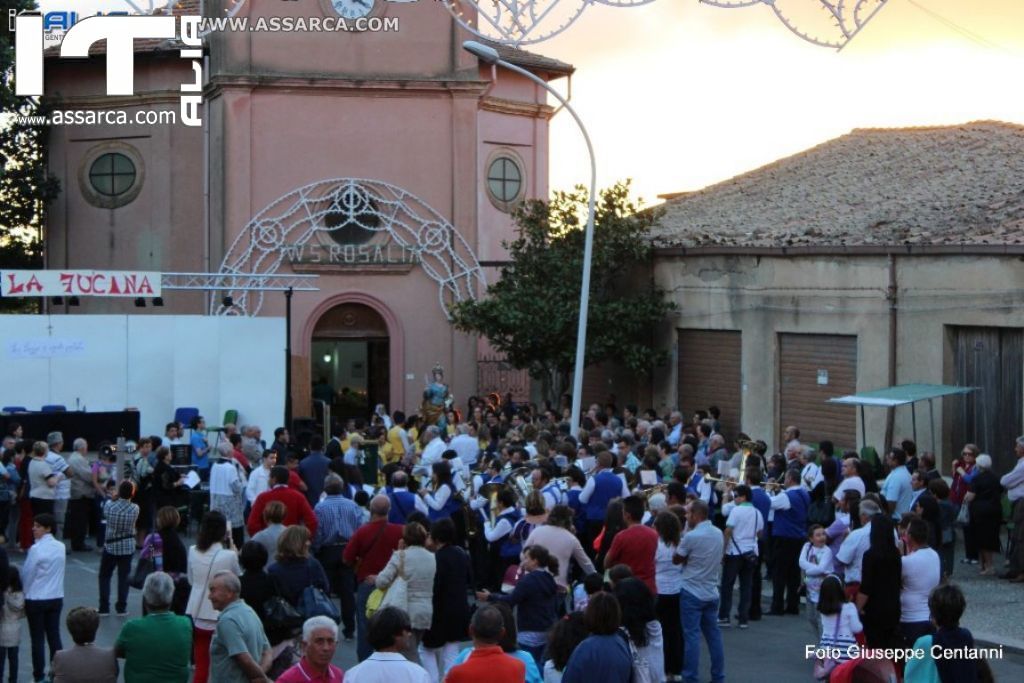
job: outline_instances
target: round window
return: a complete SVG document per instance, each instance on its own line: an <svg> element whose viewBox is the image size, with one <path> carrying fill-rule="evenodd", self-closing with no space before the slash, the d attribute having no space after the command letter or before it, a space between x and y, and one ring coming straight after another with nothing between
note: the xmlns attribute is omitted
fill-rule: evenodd
<svg viewBox="0 0 1024 683"><path fill-rule="evenodd" d="M333 198L330 208L323 218L324 227L332 239L339 244L361 244L369 241L379 231L382 221L376 202L366 191L354 184L340 190Z"/></svg>
<svg viewBox="0 0 1024 683"><path fill-rule="evenodd" d="M497 156L489 165L487 177L487 189L493 200L501 205L507 205L513 203L519 198L523 185L523 173L517 160L508 156Z"/></svg>
<svg viewBox="0 0 1024 683"><path fill-rule="evenodd" d="M92 162L89 171L89 182L93 190L103 196L113 198L125 195L134 185L136 178L136 167L130 158L123 154L115 152L103 153Z"/></svg>

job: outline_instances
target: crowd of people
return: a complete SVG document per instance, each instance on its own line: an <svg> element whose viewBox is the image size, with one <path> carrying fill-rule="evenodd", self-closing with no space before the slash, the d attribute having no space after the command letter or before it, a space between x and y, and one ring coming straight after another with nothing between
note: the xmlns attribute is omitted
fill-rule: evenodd
<svg viewBox="0 0 1024 683"><path fill-rule="evenodd" d="M188 427L169 423L163 437L142 438L119 472L111 448L93 462L81 438L65 456L61 433L33 442L16 427L5 443L0 526L28 552L20 571L0 556L4 597L0 636L12 672L17 670L17 619L28 617L34 681L116 680L120 657L128 680L208 681L472 681L557 682L697 681L704 640L713 682L726 678L721 628L747 629L766 616L804 615L818 644L832 654L815 661L814 674L823 679L862 663L845 645L895 649L923 643L974 643L959 625L965 598L952 583L956 526L964 527L965 562L993 574L992 553L1000 549L1001 497L1007 491L1016 524L1007 549L1009 581L1024 581L1024 437L1017 440L1018 465L1001 478L992 473L991 458L969 443L953 465L950 485L937 471L933 457L907 440L889 450L883 473L853 452L837 453L831 443L803 444L797 427L787 429L779 454L741 434L728 447L714 406L691 417L594 404L573 431L560 411L471 399L465 416L447 409L433 425L399 411L332 427L330 441L277 429L268 447L254 425L207 434L201 416ZM66 552L87 552L90 532L101 551L96 608L76 608L63 615ZM127 616L130 584L143 590L143 617L127 621L112 648L93 645L99 618L109 614L115 569L114 613ZM188 468L209 484L209 506L198 511L181 496ZM331 664L339 639L354 640L359 664L343 673ZM938 680L970 681L963 661L933 663ZM199 512L195 543L187 548L180 529ZM191 468L173 464L172 446L190 449ZM64 649L59 632L62 616L76 644ZM772 582L771 607L762 614L763 582Z"/></svg>

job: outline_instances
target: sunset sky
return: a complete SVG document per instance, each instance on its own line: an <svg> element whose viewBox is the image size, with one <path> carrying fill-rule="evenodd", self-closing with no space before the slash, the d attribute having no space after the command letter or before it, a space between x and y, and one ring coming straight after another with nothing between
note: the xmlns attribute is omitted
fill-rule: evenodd
<svg viewBox="0 0 1024 683"><path fill-rule="evenodd" d="M584 120L596 148L599 186L632 177L636 193L650 203L661 193L698 189L858 128L961 123L982 118L1024 123L1024 0L891 0L842 52L810 45L788 31L763 4L730 10L701 4L696 0L657 0L641 7L622 8L593 5L563 34L527 49L569 62L578 68L572 83L572 102ZM571 118L563 112L552 123L551 188L562 189L587 180L589 168L584 144ZM43 8L109 6L117 0L43 0ZM791 5L806 3L811 13L819 16L818 0L776 0Z"/></svg>
<svg viewBox="0 0 1024 683"><path fill-rule="evenodd" d="M944 124L991 118L1024 124L1024 0L891 0L841 53L806 43L784 27L766 5L726 10L687 0L658 0L638 8L590 7L566 33L531 48L576 65L571 97L592 137L597 155L599 187L630 176L639 195L653 203L659 193L699 189L857 128ZM587 152L571 118L560 113L552 127L551 186L557 190L588 179ZM963 28L955 29L924 11L922 7Z"/></svg>

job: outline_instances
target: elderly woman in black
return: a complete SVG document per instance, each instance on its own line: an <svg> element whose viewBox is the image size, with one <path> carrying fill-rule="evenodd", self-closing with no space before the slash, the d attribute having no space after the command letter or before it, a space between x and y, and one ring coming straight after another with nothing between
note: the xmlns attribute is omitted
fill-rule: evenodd
<svg viewBox="0 0 1024 683"><path fill-rule="evenodd" d="M306 587L312 585L328 594L329 586L327 577L321 564L310 555L310 540L309 531L302 525L293 525L285 529L278 539L276 561L268 566L267 573L273 581L276 593L293 605L297 605L300 597Z"/></svg>
<svg viewBox="0 0 1024 683"><path fill-rule="evenodd" d="M978 471L971 481L964 501L969 507L969 523L974 543L980 553L980 574L987 575L994 574L993 555L1000 550L999 530L1002 519L1001 500L1002 489L998 478L992 471L992 461L990 455L982 454L976 458L975 467Z"/></svg>

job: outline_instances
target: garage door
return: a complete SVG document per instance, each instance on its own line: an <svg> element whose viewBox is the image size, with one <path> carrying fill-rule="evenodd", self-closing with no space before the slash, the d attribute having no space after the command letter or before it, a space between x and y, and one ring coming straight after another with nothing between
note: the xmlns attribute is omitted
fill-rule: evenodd
<svg viewBox="0 0 1024 683"><path fill-rule="evenodd" d="M721 409L720 423L722 433L730 443L741 429L741 386L742 382L741 363L741 333L737 331L680 329L678 333L678 405L688 424L696 410L705 410L713 404Z"/></svg>
<svg viewBox="0 0 1024 683"><path fill-rule="evenodd" d="M787 425L796 425L801 431L801 441L814 443L830 439L838 449L856 447L856 416L855 407L826 403L829 398L856 393L857 339L855 335L779 334L780 422L777 434L780 441Z"/></svg>

